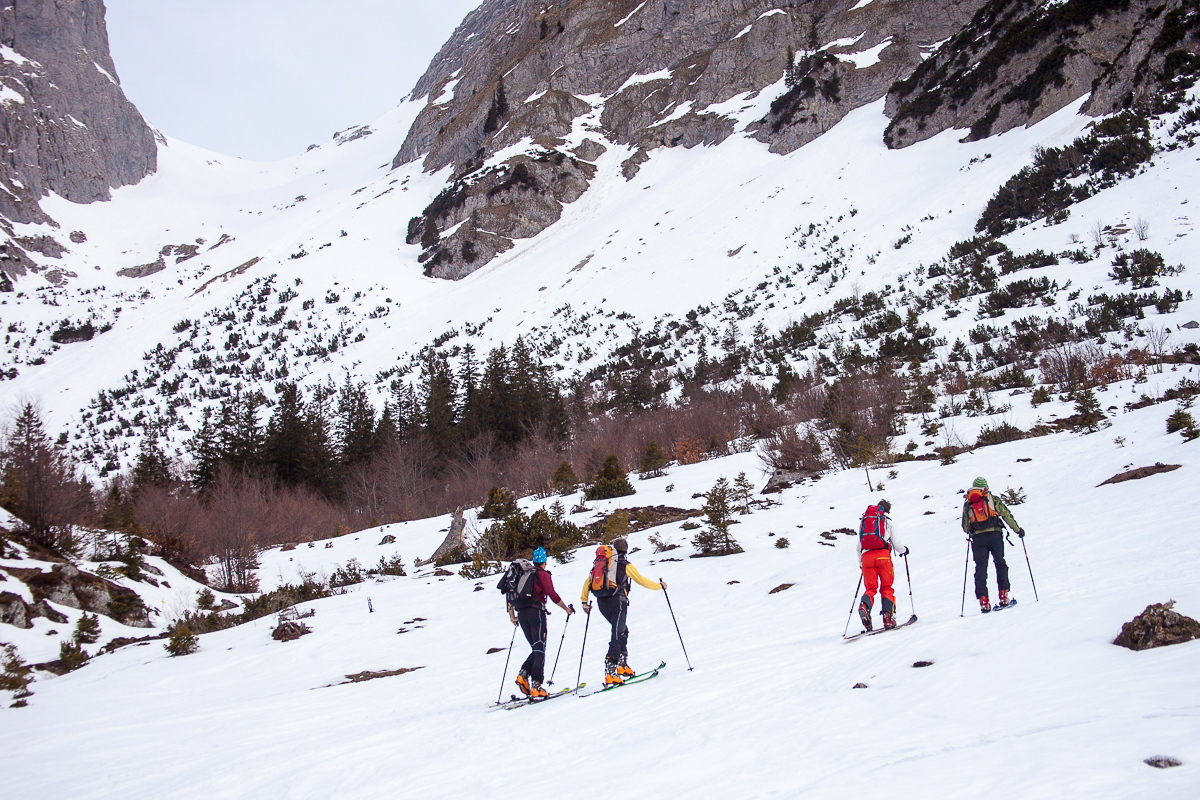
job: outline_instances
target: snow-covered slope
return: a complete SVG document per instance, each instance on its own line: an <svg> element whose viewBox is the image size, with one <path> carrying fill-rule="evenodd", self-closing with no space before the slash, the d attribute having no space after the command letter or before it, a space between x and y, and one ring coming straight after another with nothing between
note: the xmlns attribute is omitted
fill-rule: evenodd
<svg viewBox="0 0 1200 800"><path fill-rule="evenodd" d="M783 492L780 504L743 518L732 530L745 554L689 560L688 534L675 525L654 532L683 547L655 556L644 532L632 536L632 561L648 575L665 579L694 670L688 672L666 604L658 594L635 588L631 608L631 663L641 669L668 662L658 679L598 697L566 698L509 712L486 709L499 690L510 628L492 578L471 581L420 571L311 603L313 633L286 644L270 639L270 619L201 637L200 652L172 660L157 645L124 648L58 680L39 682L29 708L6 713L0 731L0 760L9 796L200 797L569 796L588 789L599 763L615 764L623 792L635 797L852 797L885 791L890 797L1183 798L1198 792L1200 712L1191 687L1200 660L1200 642L1134 653L1108 643L1147 604L1174 599L1184 614L1200 614L1200 599L1189 566L1200 554L1195 538L1181 534L1175 511L1196 484L1194 447L1163 431L1165 405L1120 414L1101 434L1058 434L975 450L947 467L930 461L899 464L883 483L910 557L915 626L847 644L840 640L858 574L852 537L818 535L854 523L869 500L861 472L843 472ZM1018 607L984 617L972 606L959 618L965 550L959 523L962 490L981 474L997 489L1024 487L1028 501L1012 509L1024 529L1041 602L1036 602L1020 546L1007 552ZM314 549L264 553L262 579L392 554L428 556L449 521L443 518L358 532ZM666 503L687 506L719 476L759 478L754 455L743 454L672 469L666 477L636 482L636 496L594 506ZM554 686L568 686L579 666L585 619L576 616L567 628ZM574 604L590 561L586 548L568 565L551 565L558 590ZM588 627L583 679L594 690L601 679L605 629L596 619ZM1137 481L1097 487L1117 471L1162 461L1183 468ZM346 685L350 673L420 667L415 672ZM565 619L554 611L547 667L552 667ZM1158 771L1142 761L1157 754L1177 758L1183 767ZM911 612L903 569L896 580L901 617ZM527 649L518 635L503 694ZM1148 387L1127 383L1110 387L1105 399ZM1151 378L1168 383L1195 373L1184 370ZM397 536L394 546L377 544L384 532Z"/></svg>

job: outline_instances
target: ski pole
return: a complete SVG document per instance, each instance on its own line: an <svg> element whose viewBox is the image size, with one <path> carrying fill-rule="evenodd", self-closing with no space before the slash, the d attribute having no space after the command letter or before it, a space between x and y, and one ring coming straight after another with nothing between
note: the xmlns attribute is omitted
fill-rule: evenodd
<svg viewBox="0 0 1200 800"><path fill-rule="evenodd" d="M971 546L970 540L968 538L967 547L967 551L964 563L964 574L962 596L962 604L960 610L960 617L963 617L965 613L965 596L968 566L970 558Z"/></svg>
<svg viewBox="0 0 1200 800"><path fill-rule="evenodd" d="M560 646L555 661L551 676L548 682L549 685L553 685L553 677L555 673L565 638L566 629L569 624L569 621L573 613L568 615L566 621L564 624L564 630L560 642ZM573 612L573 605L568 606L571 608Z"/></svg>
<svg viewBox="0 0 1200 800"><path fill-rule="evenodd" d="M911 584L911 579L907 557L908 555L907 550L904 556L906 571L906 580L907 578L910 597L910 612L915 619L915 609L913 606L913 596Z"/></svg>
<svg viewBox="0 0 1200 800"><path fill-rule="evenodd" d="M589 624L590 626L590 604L586 604L588 609L586 614L587 618L585 621L585 631L583 637L583 645L581 649L581 655L579 669L575 688L571 691L578 691L580 684L584 654L586 650L586 640Z"/></svg>
<svg viewBox="0 0 1200 800"><path fill-rule="evenodd" d="M1036 584L1034 581L1028 555L1023 536L1019 537L1020 538L1027 563L1027 567L1031 578L1031 584L1033 585L1033 589L1035 593L1035 602L1039 602L1039 601L1036 589Z"/></svg>
<svg viewBox="0 0 1200 800"><path fill-rule="evenodd" d="M692 671L693 668L690 663L686 650L686 646L684 645L677 621L673 612L673 608L670 602L665 585L663 589L664 596L667 600L669 609L679 637L685 658L688 664L688 670ZM660 585L662 580L660 577Z"/></svg>
<svg viewBox="0 0 1200 800"><path fill-rule="evenodd" d="M507 675L507 667L511 657L511 653L515 639L516 630L518 626L514 625L512 640L510 641L510 645L506 659L500 692L498 695L497 704L501 702L502 695Z"/></svg>
<svg viewBox="0 0 1200 800"><path fill-rule="evenodd" d="M861 572L860 572L852 604L843 633L844 638L847 636L849 624L854 612L855 606L858 603L859 597L858 591L861 586L863 578Z"/></svg>

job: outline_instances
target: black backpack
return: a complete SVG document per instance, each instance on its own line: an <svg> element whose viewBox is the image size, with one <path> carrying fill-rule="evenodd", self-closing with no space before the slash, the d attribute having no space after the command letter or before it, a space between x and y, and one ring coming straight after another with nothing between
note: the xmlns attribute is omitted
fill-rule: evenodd
<svg viewBox="0 0 1200 800"><path fill-rule="evenodd" d="M497 586L498 590L504 594L509 605L516 609L528 608L535 605L535 595L534 591L537 569L533 563L526 559L516 559L511 562Z"/></svg>

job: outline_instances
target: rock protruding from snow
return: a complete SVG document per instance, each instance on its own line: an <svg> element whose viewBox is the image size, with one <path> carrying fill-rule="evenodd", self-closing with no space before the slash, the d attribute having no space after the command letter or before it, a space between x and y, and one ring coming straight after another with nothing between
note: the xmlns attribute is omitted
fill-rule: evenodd
<svg viewBox="0 0 1200 800"><path fill-rule="evenodd" d="M32 603L26 603L19 595L6 591L0 593L0 623L9 624L22 629L29 629L33 627L32 619L43 617L60 624L68 622L68 618L48 605L44 600L39 600Z"/></svg>
<svg viewBox="0 0 1200 800"><path fill-rule="evenodd" d="M430 563L436 563L441 559L454 558L457 551L465 559L466 545L464 536L465 526L465 520L462 507L454 511L449 531L445 539L428 560L418 560L416 567L420 567Z"/></svg>
<svg viewBox="0 0 1200 800"><path fill-rule="evenodd" d="M1138 616L1123 625L1120 634L1112 643L1133 650L1142 650L1181 643L1200 638L1200 622L1174 611L1174 600L1167 603L1150 605Z"/></svg>
<svg viewBox="0 0 1200 800"><path fill-rule="evenodd" d="M6 3L0 11L0 75L5 91L0 97L0 137L8 151L0 167L0 215L16 222L47 221L37 202L52 191L75 203L87 203L109 199L111 189L138 182L157 168L157 150L154 133L121 90L109 51L103 0L78 0L68 3Z"/></svg>
<svg viewBox="0 0 1200 800"><path fill-rule="evenodd" d="M31 591L36 604L45 601L89 612L102 614L131 627L152 628L147 608L137 592L81 570L68 563L54 565L49 572L34 568L6 568L7 572L23 582ZM37 616L45 616L54 619L50 614L41 613Z"/></svg>

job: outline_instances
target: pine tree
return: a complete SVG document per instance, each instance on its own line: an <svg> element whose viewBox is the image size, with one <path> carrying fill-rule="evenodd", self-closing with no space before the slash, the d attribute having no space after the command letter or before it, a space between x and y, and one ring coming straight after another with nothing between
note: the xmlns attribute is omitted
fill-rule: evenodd
<svg viewBox="0 0 1200 800"><path fill-rule="evenodd" d="M42 545L65 553L77 547L71 526L86 520L92 513L91 489L87 483L77 478L73 467L65 455L46 435L39 414L29 402L18 412L5 448L0 453L0 506L17 516L25 525L32 539Z"/></svg>
<svg viewBox="0 0 1200 800"><path fill-rule="evenodd" d="M651 440L643 451L639 466L639 471L643 477L658 477L664 475L664 470L668 463L668 459L656 440Z"/></svg>
<svg viewBox="0 0 1200 800"><path fill-rule="evenodd" d="M475 356L475 347L468 342L464 347L457 377L461 401L459 412L460 426L464 440L470 440L481 432L484 424L483 413L480 403L481 388L479 366Z"/></svg>
<svg viewBox="0 0 1200 800"><path fill-rule="evenodd" d="M552 484L555 490L563 495L574 493L578 486L579 480L569 461L563 460L555 471L552 478Z"/></svg>
<svg viewBox="0 0 1200 800"><path fill-rule="evenodd" d="M703 508L708 526L697 533L692 542L699 551L699 555L710 556L725 555L742 552L742 548L737 543L729 534L729 527L734 524L730 502L731 498L731 490L725 477L720 477L706 496L706 502Z"/></svg>
<svg viewBox="0 0 1200 800"><path fill-rule="evenodd" d="M264 448L264 459L281 483L292 486L308 483L311 478L313 441L302 396L298 385L294 382L287 382L280 388L277 404L266 428Z"/></svg>
<svg viewBox="0 0 1200 800"><path fill-rule="evenodd" d="M368 463L374 455L376 422L374 409L369 400L364 384L353 384L347 374L346 382L339 395L338 400L336 430L337 442L343 464L348 467Z"/></svg>
<svg viewBox="0 0 1200 800"><path fill-rule="evenodd" d="M399 433L396 425L395 414L391 407L390 402L385 402L384 407L381 413L373 436L375 453L379 453L392 446L399 441Z"/></svg>
<svg viewBox="0 0 1200 800"><path fill-rule="evenodd" d="M395 408L395 424L398 437L402 440L411 439L421 428L420 406L414 386L409 382L401 383L397 382L392 385Z"/></svg>
<svg viewBox="0 0 1200 800"><path fill-rule="evenodd" d="M192 457L192 466L188 476L196 491L204 492L215 479L218 466L221 461L217 425L211 407L204 407L199 429L187 444Z"/></svg>
<svg viewBox="0 0 1200 800"><path fill-rule="evenodd" d="M733 484L732 499L735 504L739 514L743 515L747 515L751 513L751 502L754 486L746 477L745 473L743 472L738 475Z"/></svg>
<svg viewBox="0 0 1200 800"><path fill-rule="evenodd" d="M174 483L175 477L170 461L158 443L158 430L152 428L147 431L140 444L138 456L132 471L130 483L130 495L135 498L145 488L166 486Z"/></svg>
<svg viewBox="0 0 1200 800"><path fill-rule="evenodd" d="M424 415L424 432L439 454L447 460L455 455L458 440L455 421L455 405L456 395L454 378L445 356L433 353L426 358L422 365L422 395Z"/></svg>
<svg viewBox="0 0 1200 800"><path fill-rule="evenodd" d="M587 500L599 500L631 495L636 492L628 480L627 475L618 458L615 454L608 454L594 482L588 489L585 496Z"/></svg>

